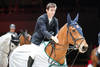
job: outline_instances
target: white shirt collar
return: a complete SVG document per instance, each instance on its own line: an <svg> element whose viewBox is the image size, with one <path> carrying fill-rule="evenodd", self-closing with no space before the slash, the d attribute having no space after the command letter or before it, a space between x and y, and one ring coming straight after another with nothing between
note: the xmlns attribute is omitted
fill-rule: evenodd
<svg viewBox="0 0 100 67"><path fill-rule="evenodd" d="M52 20L52 18L49 18L49 25Z"/></svg>

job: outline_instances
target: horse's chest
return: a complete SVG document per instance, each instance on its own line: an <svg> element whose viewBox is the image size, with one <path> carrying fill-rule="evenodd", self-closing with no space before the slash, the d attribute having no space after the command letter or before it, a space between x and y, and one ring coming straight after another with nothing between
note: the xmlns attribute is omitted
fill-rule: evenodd
<svg viewBox="0 0 100 67"><path fill-rule="evenodd" d="M31 67L61 67L63 66L59 66L59 65L56 61L51 58L49 58L49 57L46 53L44 49L45 49L45 46L41 46L42 49L39 51L39 55L36 56L34 62L33 66ZM66 67L68 66L64 66L62 67ZM65 62L65 64L66 64L66 63Z"/></svg>

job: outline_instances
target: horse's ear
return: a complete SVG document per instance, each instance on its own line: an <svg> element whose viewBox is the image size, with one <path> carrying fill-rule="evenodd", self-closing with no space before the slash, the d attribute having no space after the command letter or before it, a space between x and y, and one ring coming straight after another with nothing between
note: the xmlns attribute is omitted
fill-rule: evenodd
<svg viewBox="0 0 100 67"><path fill-rule="evenodd" d="M69 13L68 12L67 19L67 23L70 24L71 24L71 18Z"/></svg>
<svg viewBox="0 0 100 67"><path fill-rule="evenodd" d="M79 13L77 13L77 15L73 21L76 22L77 22L79 17Z"/></svg>

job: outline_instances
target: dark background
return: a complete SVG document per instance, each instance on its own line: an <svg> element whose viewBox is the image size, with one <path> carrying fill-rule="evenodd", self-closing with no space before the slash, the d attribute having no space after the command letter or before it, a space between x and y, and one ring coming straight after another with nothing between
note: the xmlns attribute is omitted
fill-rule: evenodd
<svg viewBox="0 0 100 67"><path fill-rule="evenodd" d="M83 58L83 60L80 60L80 61L84 61L84 58L87 60L91 58L89 58L90 54L91 51L94 46L98 46L98 34L100 31L100 4L99 0L0 0L0 33L1 35L7 32L8 30L9 32L9 25L12 23L16 24L16 28L17 27L16 31L19 32L20 29L27 29L31 35L33 33L35 25L37 18L38 17L42 14L45 13L45 7L47 3L52 2L56 3L58 7L57 10L56 17L58 18L59 22L59 26L62 27L66 22L67 21L66 18L67 13L70 13L72 18L73 19L74 19L78 11L79 13L79 19L78 23L79 23L83 30L84 36L85 37L87 42L89 46L89 47L88 51L84 54L80 54L78 59L77 60L78 63L80 58ZM76 55L77 51L74 51L74 52L70 54L70 56ZM71 57L72 59L69 60L75 59L74 58L75 57ZM70 58L69 56L68 57Z"/></svg>

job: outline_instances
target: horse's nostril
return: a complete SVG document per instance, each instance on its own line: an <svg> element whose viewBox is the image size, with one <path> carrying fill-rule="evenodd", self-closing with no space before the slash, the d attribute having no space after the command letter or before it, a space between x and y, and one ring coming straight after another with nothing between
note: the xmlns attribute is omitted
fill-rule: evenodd
<svg viewBox="0 0 100 67"><path fill-rule="evenodd" d="M83 46L82 49L83 51L87 51L88 47Z"/></svg>

